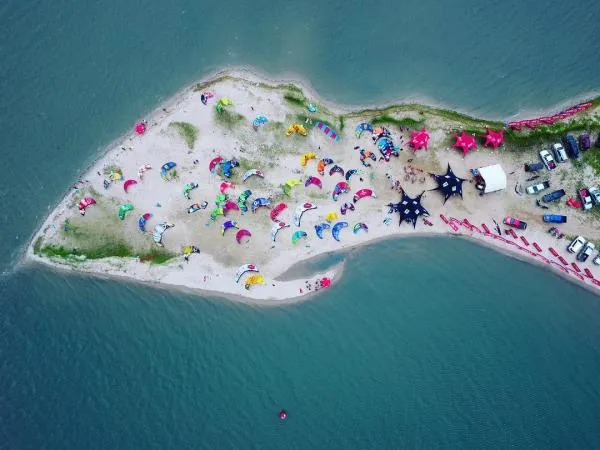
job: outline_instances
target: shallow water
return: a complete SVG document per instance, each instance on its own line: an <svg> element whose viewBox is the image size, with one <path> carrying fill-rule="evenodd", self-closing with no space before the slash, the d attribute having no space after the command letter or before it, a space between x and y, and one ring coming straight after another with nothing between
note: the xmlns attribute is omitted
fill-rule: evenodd
<svg viewBox="0 0 600 450"><path fill-rule="evenodd" d="M547 272L459 240L429 239L386 241L350 254L343 278L327 295L291 307L268 309L156 290L135 284L94 279L37 268L13 269L36 225L104 145L131 127L134 121L182 86L222 66L251 64L274 75L297 71L331 100L351 104L389 101L414 94L484 115L508 117L523 109L547 108L600 86L596 60L600 3L547 1L489 3L462 0L445 6L430 0L402 2L309 3L235 2L18 1L12 0L0 4L0 145L4 170L0 182L0 232L0 448L192 447L197 448L263 448L476 447L598 447L599 298ZM279 424L276 413L283 407L291 414L287 423Z"/></svg>

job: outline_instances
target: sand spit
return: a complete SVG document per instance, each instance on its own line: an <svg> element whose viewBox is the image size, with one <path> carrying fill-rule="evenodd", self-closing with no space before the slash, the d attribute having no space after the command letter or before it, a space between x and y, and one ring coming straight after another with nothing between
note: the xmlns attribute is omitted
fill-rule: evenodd
<svg viewBox="0 0 600 450"><path fill-rule="evenodd" d="M568 238L579 234L595 240L599 214L568 208L563 201L543 211L535 204L536 197L522 192L529 174L524 172L523 163L538 160L538 151L549 146L547 142L517 148L510 143L495 152L482 146L465 157L451 147L451 131L498 126L494 123L415 104L356 111L322 102L311 90L292 83L276 83L245 73L220 73L216 78L188 88L147 116L143 135L133 131L113 145L94 163L44 221L26 253L28 258L55 267L213 293L258 304L273 305L299 300L314 292L323 276L338 281L342 267L306 278L280 282L275 279L294 265L310 258L390 237L457 233L515 256L540 263L574 281L596 290L600 271L591 261L574 266L575 256L567 252ZM448 163L459 177L471 179L470 169L500 163L508 176L508 188L482 197L471 182L463 183L463 198L454 196L445 203L429 173L444 173ZM362 164L358 147L381 156L368 131L357 137L355 127L364 121L387 127L395 144L404 149L389 161L369 160L370 168ZM576 167L567 161L552 174L542 173L540 179L551 179L552 188L562 187L573 195L577 186L598 184L594 170L583 162ZM387 204L400 201L400 186L411 198L424 192L423 205L431 214L429 227L420 218L415 229L408 223L398 224L398 214L389 215ZM559 228L566 236L560 240L550 235L540 216L547 212L567 215L570 221ZM410 131L424 126L430 131L429 149L414 153L407 143ZM245 289L246 273L236 284L235 273L244 264L256 264L265 283ZM339 242L332 237L331 229L325 229L320 240L314 226L325 222L330 212L338 215L329 225L345 220L349 227L341 229ZM527 230L512 236L503 233L502 218L508 214L529 222ZM213 221L210 217L223 190L229 209ZM162 234L162 248L152 240L157 224L174 224ZM304 213L298 226L293 218L297 208L307 202L317 207ZM339 182L347 182L351 188L334 201L331 194ZM371 189L376 196L353 201L353 194L362 189ZM305 127L307 136L285 133L292 123ZM345 171L358 170L347 180L341 173L328 173L335 164ZM249 189L247 213L236 209L243 205L238 196ZM226 178L223 163L235 159L239 163ZM269 217L274 205L286 203L275 222ZM87 196L96 202L80 214L79 203ZM271 205L251 211L253 201L266 198ZM271 231L276 221L286 222L273 241ZM333 159L322 174L317 169L321 158ZM188 245L200 249L186 260L183 253ZM255 175L243 180L244 172L258 168L264 176ZM161 165L173 161L177 165L161 175ZM119 218L119 207L129 204L134 208ZM207 208L188 213L190 206L205 203ZM139 218L148 214L144 233L139 227ZM598 120L596 108L584 113L592 120ZM239 229L248 230L251 235L235 239ZM315 153L315 158L300 164L305 153ZM352 204L356 209L341 213L343 203ZM310 177L317 177L322 185L304 183ZM283 188L289 180L298 179L301 184ZM220 99L231 99L229 105L217 108ZM218 157L223 159L211 171L208 166ZM501 224L502 236L496 234L494 220ZM204 105L201 99L203 93L212 95ZM295 232L307 233L292 243ZM364 222L369 230L353 228ZM236 227L224 230L226 220ZM309 104L316 106L315 113L306 109ZM186 183L196 187L184 193ZM140 167L152 167L140 174Z"/></svg>

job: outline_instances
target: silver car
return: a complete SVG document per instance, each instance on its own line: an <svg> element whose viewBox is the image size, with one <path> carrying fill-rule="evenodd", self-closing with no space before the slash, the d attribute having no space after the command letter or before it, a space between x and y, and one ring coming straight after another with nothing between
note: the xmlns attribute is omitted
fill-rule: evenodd
<svg viewBox="0 0 600 450"><path fill-rule="evenodd" d="M584 246L587 242L587 240L581 236L577 236L571 243L567 248L567 250L571 253L578 253Z"/></svg>
<svg viewBox="0 0 600 450"><path fill-rule="evenodd" d="M554 143L551 148L554 155L556 159L556 161L560 162L564 162L568 160L568 157L564 148L561 143Z"/></svg>

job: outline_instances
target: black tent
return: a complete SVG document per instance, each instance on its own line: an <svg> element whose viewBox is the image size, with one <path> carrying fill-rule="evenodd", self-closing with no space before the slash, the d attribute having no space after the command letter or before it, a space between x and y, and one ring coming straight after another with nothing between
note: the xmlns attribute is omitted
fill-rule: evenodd
<svg viewBox="0 0 600 450"><path fill-rule="evenodd" d="M389 212L396 212L400 215L399 225L403 222L412 223L415 228L418 217L422 215L426 217L429 216L429 212L421 205L421 199L424 193L423 192L414 198L409 197L403 189L402 197L399 203L394 204L392 203L388 204Z"/></svg>
<svg viewBox="0 0 600 450"><path fill-rule="evenodd" d="M438 186L433 190L439 190L443 193L444 197L444 203L453 195L459 195L462 199L462 183L467 180L458 177L454 174L449 164L448 165L446 174L440 175L434 174L430 174L435 180Z"/></svg>

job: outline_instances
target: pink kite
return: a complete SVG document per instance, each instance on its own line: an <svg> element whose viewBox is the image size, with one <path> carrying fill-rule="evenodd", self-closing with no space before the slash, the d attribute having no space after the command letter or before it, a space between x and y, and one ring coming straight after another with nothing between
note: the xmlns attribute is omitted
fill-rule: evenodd
<svg viewBox="0 0 600 450"><path fill-rule="evenodd" d="M137 181L133 179L129 179L125 181L123 186L124 190L127 194L128 191L128 188L132 185L138 184L137 183Z"/></svg>
<svg viewBox="0 0 600 450"><path fill-rule="evenodd" d="M227 181L225 181L220 184L220 192L224 194L227 189L234 189L234 183Z"/></svg>
<svg viewBox="0 0 600 450"><path fill-rule="evenodd" d="M146 129L146 123L144 122L140 122L136 124L135 129L136 134L141 135L145 133Z"/></svg>
<svg viewBox="0 0 600 450"><path fill-rule="evenodd" d="M96 203L95 199L85 196L79 203L79 207L80 213L81 215L85 215L85 211L87 207Z"/></svg>
<svg viewBox="0 0 600 450"><path fill-rule="evenodd" d="M235 202L231 201L227 201L224 206L223 208L224 212L226 212L230 210L238 210L239 212L239 207Z"/></svg>
<svg viewBox="0 0 600 450"><path fill-rule="evenodd" d="M217 165L223 161L223 158L220 156L218 156L214 158L209 162L209 170L211 173L215 173Z"/></svg>
<svg viewBox="0 0 600 450"><path fill-rule="evenodd" d="M423 148L428 149L428 144L430 137L426 129L423 128L419 131L410 131L411 136L409 144L413 149L413 154L418 150Z"/></svg>
<svg viewBox="0 0 600 450"><path fill-rule="evenodd" d="M484 146L491 146L495 151L499 146L504 144L504 128L499 131L494 131L487 128L485 136L485 141Z"/></svg>
<svg viewBox="0 0 600 450"><path fill-rule="evenodd" d="M251 232L246 229L240 229L236 234L236 239L238 243L239 244L240 244L243 237L251 237Z"/></svg>
<svg viewBox="0 0 600 450"><path fill-rule="evenodd" d="M320 286L324 288L329 287L331 284L331 279L327 277L325 277L320 280Z"/></svg>
<svg viewBox="0 0 600 450"><path fill-rule="evenodd" d="M463 153L463 156L467 156L468 152L478 147L477 146L474 134L470 135L465 133L464 129L460 135L452 134L457 139L452 147L462 149Z"/></svg>

